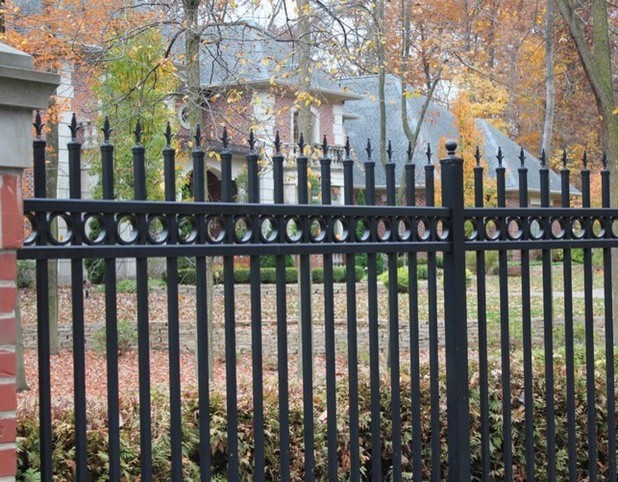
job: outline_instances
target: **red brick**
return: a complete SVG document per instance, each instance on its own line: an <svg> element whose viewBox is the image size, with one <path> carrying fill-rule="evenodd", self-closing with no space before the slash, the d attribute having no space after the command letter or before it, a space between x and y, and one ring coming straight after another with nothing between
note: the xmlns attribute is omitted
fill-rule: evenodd
<svg viewBox="0 0 618 482"><path fill-rule="evenodd" d="M0 345L14 345L16 342L16 332L17 326L15 318L11 317L6 319L0 319Z"/></svg>
<svg viewBox="0 0 618 482"><path fill-rule="evenodd" d="M6 477L15 476L17 469L17 458L16 449L6 449L0 451L0 477Z"/></svg>
<svg viewBox="0 0 618 482"><path fill-rule="evenodd" d="M5 383L0 385L0 411L9 411L16 410L17 406L16 383Z"/></svg>
<svg viewBox="0 0 618 482"><path fill-rule="evenodd" d="M21 183L20 176L15 174L4 174L2 177L2 183L0 187L0 207L2 211L0 230L2 230L2 247L9 249L16 249L22 246L23 238L23 209L21 195Z"/></svg>
<svg viewBox="0 0 618 482"><path fill-rule="evenodd" d="M0 377L14 377L16 374L16 353L7 351L0 351Z"/></svg>
<svg viewBox="0 0 618 482"><path fill-rule="evenodd" d="M0 443L10 443L15 442L16 438L16 422L15 418L8 418L4 419L0 419Z"/></svg>
<svg viewBox="0 0 618 482"><path fill-rule="evenodd" d="M11 281L16 279L17 272L16 255L14 252L9 252L7 253L0 254L0 280L7 280Z"/></svg>
<svg viewBox="0 0 618 482"><path fill-rule="evenodd" d="M16 303L16 294L17 292L15 287L0 287L0 313L11 313L15 309Z"/></svg>

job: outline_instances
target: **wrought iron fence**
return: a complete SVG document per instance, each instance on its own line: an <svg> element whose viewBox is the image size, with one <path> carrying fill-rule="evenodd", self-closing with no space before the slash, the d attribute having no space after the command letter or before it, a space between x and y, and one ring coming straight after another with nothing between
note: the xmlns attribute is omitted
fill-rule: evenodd
<svg viewBox="0 0 618 482"><path fill-rule="evenodd" d="M347 144L344 162L344 205L331 205L330 157L320 158L321 205L309 204L307 164L302 137L297 162L298 205L284 204L283 158L278 135L272 157L274 204L261 204L258 157L252 132L247 146L248 203L232 203L232 159L225 130L221 142L221 202L205 202L204 177L193 176L193 202L175 202L175 154L168 125L164 162L165 202L147 201L144 149L138 123L133 153L135 200L114 200L114 150L107 121L101 148L103 200L80 200L81 151L75 118L71 126L73 140L68 144L70 199L45 198L45 145L38 116L34 146L35 198L25 200L24 209L32 230L18 257L36 260L41 478L52 481L54 443L50 372L48 296L48 259L70 259L73 327L75 480L89 480L84 323L84 258L104 258L107 377L109 480L121 480L121 442L119 420L118 328L116 258L136 258L141 479L153 481L148 271L148 258L167 258L170 442L170 480L181 480L187 456L197 460L203 481L222 474L229 480L252 478L355 480L423 480L506 480L543 478L549 480L616 480L616 427L611 262L611 248L618 246L618 211L609 207L609 171L601 170L602 208L591 208L590 173L585 163L581 175L581 207L570 208L570 177L566 167L561 171L562 207L550 204L549 171L544 161L540 171L541 207L528 207L528 173L522 151L519 171L519 207L508 207L503 163L496 169L497 207L483 207L483 169L478 152L474 172L475 207L464 207L464 166L453 141L446 143L448 156L440 161L442 206L435 206L434 165L424 165L426 206L416 206L415 164L405 163L407 205L396 206L395 166L390 147L386 166L386 206L377 206L371 144L364 165L366 205L355 205L352 158ZM178 258L194 257L197 282L195 286L199 439L198 453L187 455L183 449L181 376L180 372ZM211 444L211 395L207 317L207 258L223 256L225 367L227 436L223 460L214 460ZM268 254L276 256L277 434L266 430L265 411L274 398L265 398L260 257ZM285 256L298 255L302 375L302 420L292 420L288 346L289 302L285 284ZM238 389L234 265L237 255L250 256L251 394ZM322 258L325 379L314 377L313 326L316 316L311 294L311 256ZM584 326L584 359L575 355L572 252L583 248ZM498 252L499 348L489 346L486 252ZM336 347L333 257L345 258L346 349ZM534 346L531 252L540 251L542 284L542 342ZM250 397L252 406L250 463L239 463L239 397ZM593 301L593 248L602 250L603 308L595 312ZM564 305L564 370L555 371L557 303ZM367 255L366 305L360 305L354 267L359 254ZM562 253L563 299L553 300L552 249ZM510 251L519 253L520 291L516 297L508 277ZM378 256L387 257L388 284L386 309L379 304L384 291L378 283ZM193 172L204 173L205 156L198 127L192 154ZM399 255L406 254L408 295L400 295L397 281ZM602 317L604 364L597 364L594 317ZM368 320L369 354L358 352L359 318ZM533 360L543 357L544 393L535 393ZM475 257L476 273L472 289L467 287L466 252ZM523 359L523 388L510 372L512 362ZM427 286L421 287L416 276L421 258L427 260ZM291 450L293 424L302 428L303 447ZM316 416L316 390L325 390L324 416ZM65 237L55 237L50 227L57 220L67 226ZM276 468L264 452L275 437ZM566 399L566 418L555 412L556 398ZM384 329L387 333L387 365L380 362ZM566 393L555 393L556 376L566 378ZM408 325L408 349L400 349L402 325ZM514 347L513 326L521 326L521 350ZM566 421L565 439L557 435L556 418ZM366 370L369 374L367 401L360 387ZM419 344L423 322L428 326L428 344ZM521 422L524 439L514 439L512 428ZM586 411L587 426L577 425L577 411ZM598 390L603 390L607 406L597 406ZM577 367L584 365L585 381L576 378ZM586 386L583 405L575 389ZM578 450L578 437L587 449L585 458ZM443 277L438 277L439 252L443 261ZM545 426L540 440L534 424ZM477 304L470 318L467 302ZM500 353L499 362L493 364L492 353ZM337 393L345 385L344 402ZM598 441L597 428L607 436ZM520 304L521 314L509 309ZM498 393L490 382L498 379ZM92 221L100 226L93 235ZM303 473L293 472L300 462ZM604 384L594 385L600 375Z"/></svg>

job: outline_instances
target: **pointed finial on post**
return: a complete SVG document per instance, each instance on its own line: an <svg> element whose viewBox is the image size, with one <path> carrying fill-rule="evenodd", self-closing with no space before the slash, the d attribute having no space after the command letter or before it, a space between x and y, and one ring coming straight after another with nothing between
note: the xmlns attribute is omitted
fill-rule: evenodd
<svg viewBox="0 0 618 482"><path fill-rule="evenodd" d="M567 156L566 149L563 149L562 160L563 168L567 168L568 157Z"/></svg>
<svg viewBox="0 0 618 482"><path fill-rule="evenodd" d="M524 152L523 147L520 147L520 151L519 158L521 165L521 167L524 167L525 163L526 156L525 156Z"/></svg>
<svg viewBox="0 0 618 482"><path fill-rule="evenodd" d="M275 152L275 153L279 154L280 153L281 143L279 131L277 129L274 142Z"/></svg>
<svg viewBox="0 0 618 482"><path fill-rule="evenodd" d="M392 162L392 155L393 153L391 141L389 139L388 145L386 151L388 159L388 162Z"/></svg>
<svg viewBox="0 0 618 482"><path fill-rule="evenodd" d="M430 143L427 143L427 148L425 153L427 158L427 164L430 165L431 163L431 158L432 154L431 147Z"/></svg>
<svg viewBox="0 0 618 482"><path fill-rule="evenodd" d="M195 149L200 149L201 145L202 137L200 124L198 123L196 126L194 137L195 145Z"/></svg>
<svg viewBox="0 0 618 482"><path fill-rule="evenodd" d="M499 145L497 157L499 167L502 167L502 165L504 158L501 147Z"/></svg>
<svg viewBox="0 0 618 482"><path fill-rule="evenodd" d="M76 115L77 114L73 113L69 127L71 134L72 141L75 141L77 138L77 132L79 131L80 127L77 123Z"/></svg>
<svg viewBox="0 0 618 482"><path fill-rule="evenodd" d="M545 149L543 148L541 152L540 162L543 167L547 167L547 159Z"/></svg>
<svg viewBox="0 0 618 482"><path fill-rule="evenodd" d="M143 133L141 123L139 119L138 118L136 125L136 127L134 131L135 139L137 145L141 145L141 140Z"/></svg>
<svg viewBox="0 0 618 482"><path fill-rule="evenodd" d="M480 163L481 157L479 146L477 145L476 147L474 156L476 161L476 166L479 167L480 167Z"/></svg>
<svg viewBox="0 0 618 482"><path fill-rule="evenodd" d="M229 142L229 138L227 130L228 129L224 126L221 139L223 149L226 150L228 149Z"/></svg>
<svg viewBox="0 0 618 482"><path fill-rule="evenodd" d="M322 153L324 158L326 158L328 153L328 144L326 135L323 136L322 147Z"/></svg>
<svg viewBox="0 0 618 482"><path fill-rule="evenodd" d="M448 156L455 156L456 154L457 145L456 141L452 140L447 140L445 146L447 150Z"/></svg>
<svg viewBox="0 0 618 482"><path fill-rule="evenodd" d="M255 140L254 133L253 129L250 129L250 132L248 142L250 152L253 153L255 149Z"/></svg>
<svg viewBox="0 0 618 482"><path fill-rule="evenodd" d="M409 140L408 145L408 147L406 152L407 154L407 161L408 163L412 163L412 159L413 153L412 148L412 144Z"/></svg>
<svg viewBox="0 0 618 482"><path fill-rule="evenodd" d="M110 127L109 119L106 115L104 122L102 130L104 137L104 142L109 144L111 132L114 130ZM168 125L169 127L169 122Z"/></svg>
<svg viewBox="0 0 618 482"><path fill-rule="evenodd" d="M172 130L171 129L171 125L169 121L168 121L166 126L165 135L164 133L166 140L166 147L171 147L171 143L173 136Z"/></svg>
<svg viewBox="0 0 618 482"><path fill-rule="evenodd" d="M367 141L367 145L365 149L367 153L368 161L371 161L372 151L373 151L370 140L368 137Z"/></svg>
<svg viewBox="0 0 618 482"><path fill-rule="evenodd" d="M346 159L350 159L351 149L350 141L349 136L346 136L345 150L346 158Z"/></svg>
<svg viewBox="0 0 618 482"><path fill-rule="evenodd" d="M303 134L301 133L299 137L298 145L300 150L300 156L303 156L304 154L305 143Z"/></svg>
<svg viewBox="0 0 618 482"><path fill-rule="evenodd" d="M606 152L603 152L602 157L602 164L604 169L607 169L607 166L608 160Z"/></svg>
<svg viewBox="0 0 618 482"><path fill-rule="evenodd" d="M587 152L585 149L583 155L582 160L584 170L585 169L587 169L588 160L587 156Z"/></svg>
<svg viewBox="0 0 618 482"><path fill-rule="evenodd" d="M40 139L42 135L42 131L44 124L41 119L40 110L37 110L36 113L35 118L35 122L33 123L34 129L35 127L36 137L38 139Z"/></svg>

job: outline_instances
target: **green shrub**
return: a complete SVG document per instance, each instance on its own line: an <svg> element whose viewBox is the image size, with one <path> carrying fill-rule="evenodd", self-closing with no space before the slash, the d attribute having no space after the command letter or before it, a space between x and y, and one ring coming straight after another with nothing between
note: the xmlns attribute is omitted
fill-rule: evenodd
<svg viewBox="0 0 618 482"><path fill-rule="evenodd" d="M261 268L276 268L276 255L264 255L260 256ZM290 255L285 255L285 267L293 267L295 266L293 257Z"/></svg>
<svg viewBox="0 0 618 482"><path fill-rule="evenodd" d="M121 356L134 348L137 344L137 330L136 325L125 319L120 319L117 323L117 327L118 335L117 339L118 347L118 355ZM102 354L106 353L106 327L102 326L93 334L94 350Z"/></svg>
<svg viewBox="0 0 618 482"><path fill-rule="evenodd" d="M346 268L342 266L333 267L333 281L337 283L342 283L346 281ZM317 284L324 283L324 268L314 268L311 274L312 282ZM364 271L361 267L357 266L355 268L355 281L358 282L362 280L364 276Z"/></svg>
<svg viewBox="0 0 618 482"><path fill-rule="evenodd" d="M276 275L276 268L267 267L261 269L260 281L265 284L274 284L277 282ZM285 272L285 280L286 284L296 283L298 279L298 272L296 268L292 267L286 267Z"/></svg>
<svg viewBox="0 0 618 482"><path fill-rule="evenodd" d="M363 268L366 272L367 262L367 253L362 253L355 256L356 266ZM377 274L383 273L385 269L385 265L384 254L378 253L376 257L376 262Z"/></svg>
<svg viewBox="0 0 618 482"><path fill-rule="evenodd" d="M33 288L36 282L36 262L33 260L17 260L17 276L16 283L18 288Z"/></svg>
<svg viewBox="0 0 618 482"><path fill-rule="evenodd" d="M571 250L571 260L573 264L583 264L584 260L584 255L583 248L576 248ZM552 250L552 262L562 262L564 258L564 250L560 249L555 249L557 250Z"/></svg>
<svg viewBox="0 0 618 482"><path fill-rule="evenodd" d="M494 275L498 274L499 270L499 255L498 251L485 251L485 274ZM476 264L477 256L476 252L466 252L466 267L471 273L476 274Z"/></svg>
<svg viewBox="0 0 618 482"><path fill-rule="evenodd" d="M273 284L277 282L276 275L276 268L271 268L267 267L260 270L260 282L264 284ZM237 284L246 284L250 283L250 269L246 268L236 268L234 271L234 282ZM195 269L189 268L178 272L181 280L181 284L195 285L196 279ZM285 267L285 283L297 283L298 273L295 267ZM217 269L213 271L213 280L215 284L222 284L224 280L224 273L222 269Z"/></svg>
<svg viewBox="0 0 618 482"><path fill-rule="evenodd" d="M84 264L89 282L95 285L103 284L105 276L105 264L104 259L96 258L87 258L84 260Z"/></svg>
<svg viewBox="0 0 618 482"><path fill-rule="evenodd" d="M423 356L416 379L420 382L421 406L421 434L412 434L410 396L403 396L399 411L402 420L401 435L403 439L402 470L408 473L412 470L411 440L418 435L421 440L424 461L430 459L431 426L429 361ZM490 480L504 480L502 394L503 381L499 355L491 353L488 362L488 417L491 453ZM136 394L124 391L119 399L122 416L120 468L123 480L140 480L139 443L139 407ZM53 460L54 480L74 480L75 452L74 414L71 406L64 404L53 409ZM522 353L514 350L511 360L511 384L513 415L511 426L514 480L526 480L525 419L520 398L524 387ZM89 400L87 465L90 480L107 480L108 465L107 408L105 401ZM18 480L27 480L27 474L35 476L40 472L39 414L36 403L21 406L18 413ZM227 480L226 433L227 426L225 389L224 382L213 382L209 408L212 480ZM199 480L199 401L196 387L183 387L181 428L183 436L183 480ZM546 391L543 356L533 357L532 370L533 374L532 387L534 416L533 437L535 459L534 468L537 480L546 480ZM156 416L152 428L153 480L171 480L169 396L153 391L152 411ZM577 480L589 480L590 474L587 459L586 373L584 364L575 363L576 432L583 435L576 438ZM477 355L470 352L470 380L471 480L480 480L482 471L480 397ZM567 422L566 377L555 377L554 397L556 456L556 481L569 480L567 458ZM240 397L237 408L240 476L242 480L252 480L254 434L253 429L254 406L251 397ZM275 391L264 401L264 431L269 434L265 449L266 480L279 480L279 411ZM293 395L290 399L290 443L292 480L304 480L303 437L304 433L302 397ZM604 475L608 458L608 425L604 409L607 405L605 371L598 368L595 372L597 444L599 473ZM370 392L368 371L360 371L358 385L361 429L359 440L363 474L371 471ZM379 384L381 460L385 473L390 470L392 463L391 385L386 372ZM342 374L336 380L338 444L338 453L349 453L348 379ZM327 480L327 450L317 449L315 453L315 480ZM323 386L317 384L313 393L314 414L324 413L326 409L326 394ZM327 423L319 423L314 426L316 447L326 447ZM448 480L448 452L445 445L440 454L439 479ZM342 480L349 480L349 465L340 456L338 473ZM441 416L438 436L445 442L447 434L447 416ZM564 356L554 358L556 374L566 372ZM402 376L401 394L410 394L411 376ZM438 374L441 400L446 400L444 370ZM265 373L265 385L276 387L276 373ZM423 464L422 480L430 480L431 464ZM290 393L298 393L301 383L290 379ZM604 353L595 353L598 367L604 366Z"/></svg>
<svg viewBox="0 0 618 482"><path fill-rule="evenodd" d="M397 291L401 293L409 293L409 281L408 266L398 268L397 273ZM428 279L428 266L425 264L417 265L417 279L422 280ZM388 271L386 271L378 276L378 280L382 282L387 288L389 285L389 275ZM472 279L472 272L466 268L466 282L467 286L470 286Z"/></svg>

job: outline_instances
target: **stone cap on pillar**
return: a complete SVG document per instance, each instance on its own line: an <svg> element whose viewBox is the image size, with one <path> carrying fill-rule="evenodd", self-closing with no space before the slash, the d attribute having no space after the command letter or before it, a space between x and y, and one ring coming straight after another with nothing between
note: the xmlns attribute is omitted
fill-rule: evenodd
<svg viewBox="0 0 618 482"><path fill-rule="evenodd" d="M32 56L0 42L0 168L23 168L30 167L32 163L32 113L35 108L47 108L50 98L61 80L57 74L39 71L34 69Z"/></svg>

